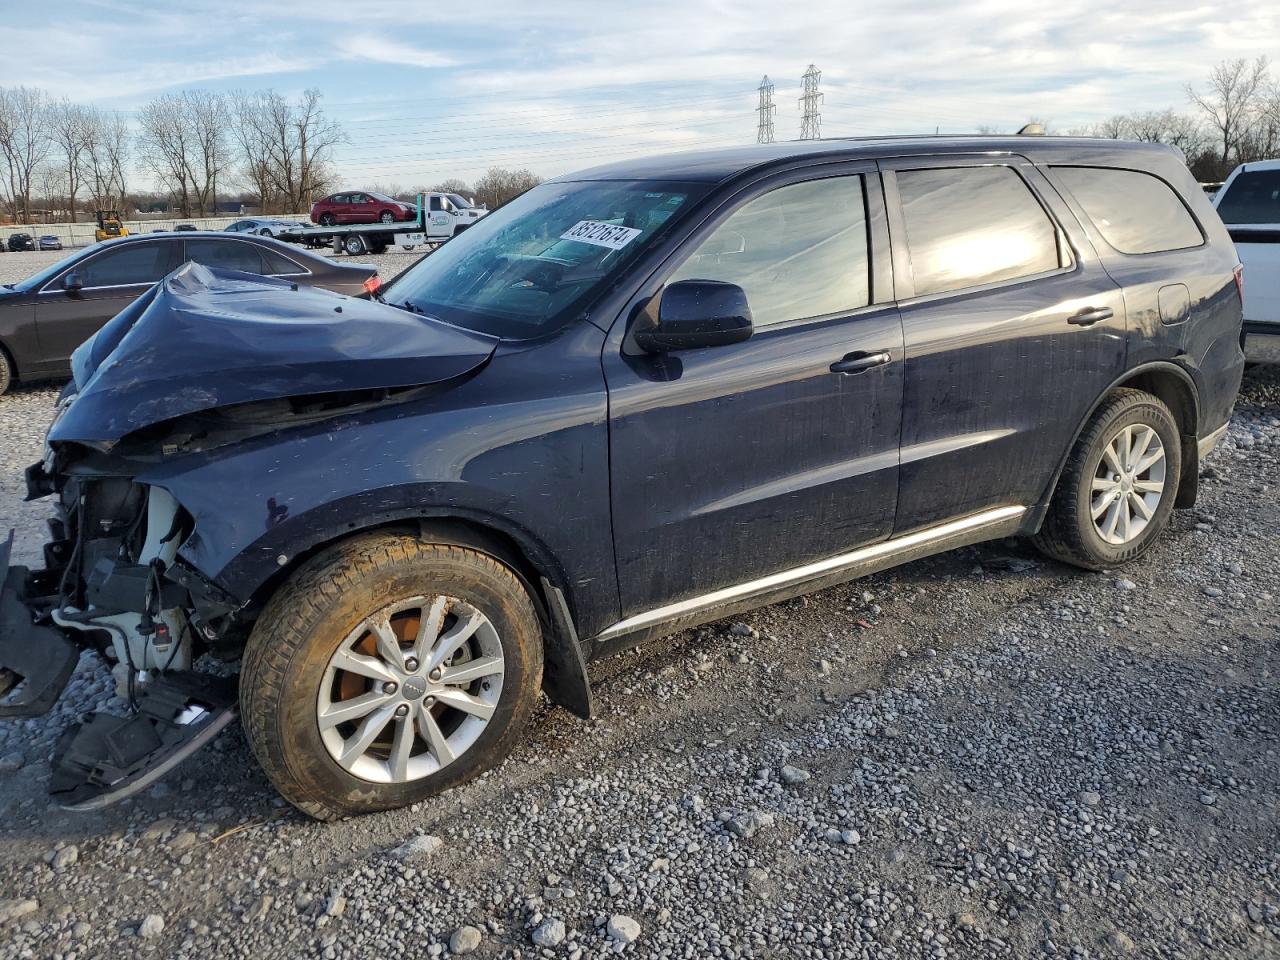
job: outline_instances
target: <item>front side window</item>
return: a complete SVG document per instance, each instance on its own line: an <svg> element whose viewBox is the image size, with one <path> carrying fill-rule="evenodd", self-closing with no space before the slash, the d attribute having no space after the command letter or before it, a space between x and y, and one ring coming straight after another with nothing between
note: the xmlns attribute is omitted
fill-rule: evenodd
<svg viewBox="0 0 1280 960"><path fill-rule="evenodd" d="M170 242L155 243L149 242L139 242L109 250L87 259L72 269L78 275L85 288L156 283L171 269L175 245Z"/></svg>
<svg viewBox="0 0 1280 960"><path fill-rule="evenodd" d="M1254 171L1244 170L1234 178L1217 204L1218 213L1225 224L1232 225L1257 224L1280 224L1280 169Z"/></svg>
<svg viewBox="0 0 1280 960"><path fill-rule="evenodd" d="M870 303L868 239L863 177L843 176L782 186L747 202L716 227L673 274L668 282L695 279L729 282L744 288L756 327L855 310Z"/></svg>
<svg viewBox="0 0 1280 960"><path fill-rule="evenodd" d="M475 331L507 339L528 339L549 333L586 312L593 301L707 189L701 185L638 181L549 182L534 188L475 223L379 291L388 303Z"/></svg>
<svg viewBox="0 0 1280 960"><path fill-rule="evenodd" d="M897 171L896 175L917 297L1025 277L1054 270L1063 265L1056 228L1019 174L1009 166L980 166Z"/></svg>
<svg viewBox="0 0 1280 960"><path fill-rule="evenodd" d="M1187 208L1169 185L1153 175L1136 171L1106 168L1054 166L1052 172L1074 196L1108 244L1121 253L1139 254L1174 250L1198 246L1204 241L1199 227Z"/></svg>
<svg viewBox="0 0 1280 960"><path fill-rule="evenodd" d="M212 239L188 240L186 254L188 260L210 267L259 274L264 271L257 247L250 243Z"/></svg>

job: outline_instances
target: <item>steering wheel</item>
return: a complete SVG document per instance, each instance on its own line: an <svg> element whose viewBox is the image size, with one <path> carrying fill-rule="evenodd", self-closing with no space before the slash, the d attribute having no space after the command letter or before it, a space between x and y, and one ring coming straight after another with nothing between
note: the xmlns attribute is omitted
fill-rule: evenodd
<svg viewBox="0 0 1280 960"><path fill-rule="evenodd" d="M512 286L527 280L535 289L545 292L554 292L565 270L564 265L554 261L531 258L511 261L510 272L513 278Z"/></svg>

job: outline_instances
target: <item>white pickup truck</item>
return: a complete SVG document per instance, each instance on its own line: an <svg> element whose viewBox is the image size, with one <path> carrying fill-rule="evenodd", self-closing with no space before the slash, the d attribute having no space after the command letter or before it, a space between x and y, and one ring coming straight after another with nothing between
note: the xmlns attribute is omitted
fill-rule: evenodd
<svg viewBox="0 0 1280 960"><path fill-rule="evenodd" d="M1248 360L1280 363L1280 159L1243 163L1232 172L1214 198L1214 204L1235 243L1238 255L1243 266L1245 351Z"/></svg>

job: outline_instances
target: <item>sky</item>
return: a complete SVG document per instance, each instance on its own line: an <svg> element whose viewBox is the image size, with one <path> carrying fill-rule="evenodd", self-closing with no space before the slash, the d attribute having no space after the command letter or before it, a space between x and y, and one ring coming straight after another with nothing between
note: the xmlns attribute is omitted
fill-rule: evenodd
<svg viewBox="0 0 1280 960"><path fill-rule="evenodd" d="M821 70L823 136L972 131L981 125L1011 132L1032 116L1065 130L1126 111L1188 107L1184 85L1199 83L1219 59L1268 55L1280 62L1280 4L1272 0L1236 0L1229 7L1164 0L1095 0L936 2L917 0L861 5L846 2L762 3L755 0L675 0L649 3L513 2L430 3L423 0L65 0L33 5L8 0L0 6L6 82L43 87L53 95L131 113L158 94L194 86L225 90L273 88L289 96L315 86L348 136L333 158L338 177L348 187L415 187L454 177L473 182L490 165L525 167L547 177L630 156L756 141L758 86L764 73L775 83L776 139L799 136L801 76L811 62Z"/></svg>

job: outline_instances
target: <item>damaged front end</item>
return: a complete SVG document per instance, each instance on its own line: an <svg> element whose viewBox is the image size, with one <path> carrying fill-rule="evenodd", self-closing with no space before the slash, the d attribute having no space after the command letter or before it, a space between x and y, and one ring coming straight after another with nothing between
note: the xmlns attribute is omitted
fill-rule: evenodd
<svg viewBox="0 0 1280 960"><path fill-rule="evenodd" d="M9 694L0 705L0 717L33 717L49 711L64 689L83 649L94 649L111 668L118 693L131 705L126 717L90 713L64 735L56 749L50 791L65 806L84 809L104 805L142 789L200 747L234 718L235 687L221 678L190 672L196 636L215 636L236 611L235 603L215 600L216 590L210 583L194 592L178 580L197 581L177 558L178 546L190 531L191 520L167 492L88 461L52 477L42 462L27 469L28 499L54 494L57 499L41 571L8 565L12 534L1 556L7 570L0 605L0 694Z"/></svg>
<svg viewBox="0 0 1280 960"><path fill-rule="evenodd" d="M220 514L233 511L240 490L207 490L203 517L192 516L161 478L177 466L191 474L236 445L416 400L444 382L480 367L492 353L493 342L387 307L276 281L208 270L188 263L124 311L75 353L75 386L58 405L42 461L26 470L27 500L50 498L55 504L41 570L10 565L13 535L0 548L0 719L39 716L59 698L84 649L95 650L111 670L129 715L87 714L57 745L50 791L62 805L80 810L103 806L139 791L191 754L235 718L235 681L190 669L204 652L226 660L238 657L253 618L248 597L232 597L216 583L217 571L203 571L182 554L183 546L210 536Z"/></svg>

